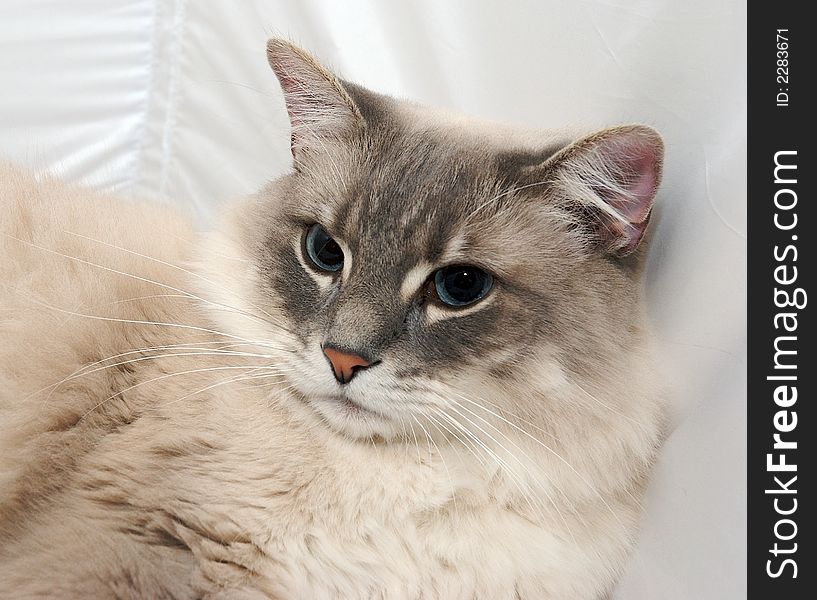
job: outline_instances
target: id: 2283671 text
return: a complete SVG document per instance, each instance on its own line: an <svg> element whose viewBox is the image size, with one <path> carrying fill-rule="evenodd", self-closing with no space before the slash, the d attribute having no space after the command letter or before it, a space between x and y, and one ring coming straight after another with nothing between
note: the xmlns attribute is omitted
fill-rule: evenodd
<svg viewBox="0 0 817 600"><path fill-rule="evenodd" d="M788 29L778 29L776 46L777 50L776 56L777 74L776 80L778 85L778 90L776 100L778 107L785 107L789 105L789 48Z"/></svg>

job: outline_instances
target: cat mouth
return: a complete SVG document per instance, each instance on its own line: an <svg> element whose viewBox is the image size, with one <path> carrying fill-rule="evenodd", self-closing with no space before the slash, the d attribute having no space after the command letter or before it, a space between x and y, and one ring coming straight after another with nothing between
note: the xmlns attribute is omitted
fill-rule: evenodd
<svg viewBox="0 0 817 600"><path fill-rule="evenodd" d="M357 418L371 417L383 420L388 420L386 416L379 412L366 407L345 395L339 395L335 396L316 397L315 399L328 409L340 412L346 417Z"/></svg>

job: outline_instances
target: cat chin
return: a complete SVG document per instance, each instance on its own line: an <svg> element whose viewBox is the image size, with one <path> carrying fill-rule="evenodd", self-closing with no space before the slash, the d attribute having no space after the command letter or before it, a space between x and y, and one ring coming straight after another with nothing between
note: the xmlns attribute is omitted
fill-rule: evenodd
<svg viewBox="0 0 817 600"><path fill-rule="evenodd" d="M400 431L391 418L376 411L368 408L345 396L309 396L301 395L304 404L316 415L323 425L346 437L357 440L370 440L377 438L384 440L390 440L398 436Z"/></svg>

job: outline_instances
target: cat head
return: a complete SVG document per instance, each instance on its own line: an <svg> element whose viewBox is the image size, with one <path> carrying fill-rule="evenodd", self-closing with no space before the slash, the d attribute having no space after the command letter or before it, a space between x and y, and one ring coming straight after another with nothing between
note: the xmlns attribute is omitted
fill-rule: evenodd
<svg viewBox="0 0 817 600"><path fill-rule="evenodd" d="M280 83L291 122L292 171L269 184L245 206L234 237L248 268L233 268L225 304L235 305L235 295L245 298L244 310L263 317L261 323L230 316L234 334L267 343L297 401L336 431L354 438L406 436L418 421L440 429L451 427L446 415L469 414L476 403L536 417L558 402L560 388L610 374L627 378L622 358L639 343L641 308L638 291L638 247L647 226L660 177L663 149L660 137L649 127L634 125L603 130L578 139L555 133L516 132L437 112L375 93L337 78L298 47L277 39L268 43L268 59Z"/></svg>

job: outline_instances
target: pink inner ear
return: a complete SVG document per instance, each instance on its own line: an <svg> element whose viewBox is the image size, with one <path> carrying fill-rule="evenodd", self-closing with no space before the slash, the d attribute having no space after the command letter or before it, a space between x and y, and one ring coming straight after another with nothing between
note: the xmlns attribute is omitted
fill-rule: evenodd
<svg viewBox="0 0 817 600"><path fill-rule="evenodd" d="M628 181L624 186L631 194L627 202L620 199L615 207L619 213L629 221L635 223L643 221L646 217L652 205L655 193L656 183L656 156L651 152L628 164L634 175L632 180Z"/></svg>
<svg viewBox="0 0 817 600"><path fill-rule="evenodd" d="M356 114L350 100L332 75L302 51L287 43L277 40L271 40L268 44L268 60L281 86L292 127L290 144L293 155L300 149L307 149L312 146L322 147L321 138L333 136L355 118Z"/></svg>
<svg viewBox="0 0 817 600"><path fill-rule="evenodd" d="M619 254L628 254L634 250L640 241L646 228L653 203L660 174L660 161L661 147L660 142L649 137L645 139L631 133L617 136L601 144L608 146L600 149L602 154L612 167L617 176L615 187L624 190L625 194L618 193L612 189L608 188L596 190L600 197L622 217L626 220L626 224L608 217L602 225L602 235L607 238L611 246L618 247Z"/></svg>

